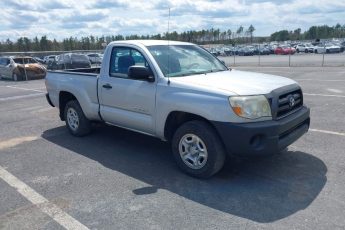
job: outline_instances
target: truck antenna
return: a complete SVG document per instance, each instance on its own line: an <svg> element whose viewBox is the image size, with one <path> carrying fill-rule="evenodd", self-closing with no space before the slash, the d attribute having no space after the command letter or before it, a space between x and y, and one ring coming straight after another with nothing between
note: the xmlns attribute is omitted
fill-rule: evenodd
<svg viewBox="0 0 345 230"><path fill-rule="evenodd" d="M168 85L170 85L170 6L169 9L168 24L167 40L168 38Z"/></svg>

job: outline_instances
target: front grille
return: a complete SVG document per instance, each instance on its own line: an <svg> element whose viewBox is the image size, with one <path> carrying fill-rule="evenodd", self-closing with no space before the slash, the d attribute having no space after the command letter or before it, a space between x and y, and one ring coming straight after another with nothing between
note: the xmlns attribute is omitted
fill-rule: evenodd
<svg viewBox="0 0 345 230"><path fill-rule="evenodd" d="M279 96L277 106L277 114L276 116L278 119L285 116L286 115L299 108L303 105L303 95L301 90L299 88L298 90L292 91L288 93L283 94Z"/></svg>

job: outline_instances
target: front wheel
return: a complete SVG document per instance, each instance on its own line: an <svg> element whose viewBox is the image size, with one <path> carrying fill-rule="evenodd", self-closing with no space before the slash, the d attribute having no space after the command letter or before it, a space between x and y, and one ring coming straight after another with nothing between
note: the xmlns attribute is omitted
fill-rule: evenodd
<svg viewBox="0 0 345 230"><path fill-rule="evenodd" d="M226 156L223 145L214 129L208 123L201 121L191 121L184 124L178 128L173 137L172 144L172 151L177 164L185 173L198 178L209 178L220 170L224 164Z"/></svg>
<svg viewBox="0 0 345 230"><path fill-rule="evenodd" d="M75 136L84 136L90 133L91 131L91 123L86 117L82 110L81 106L79 105L78 101L74 100L72 100L67 103L65 107L64 114L66 125L71 134Z"/></svg>

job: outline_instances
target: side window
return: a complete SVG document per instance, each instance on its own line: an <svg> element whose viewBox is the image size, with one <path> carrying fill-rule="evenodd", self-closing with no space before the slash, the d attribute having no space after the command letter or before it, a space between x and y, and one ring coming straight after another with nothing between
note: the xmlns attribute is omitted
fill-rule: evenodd
<svg viewBox="0 0 345 230"><path fill-rule="evenodd" d="M112 51L112 53L110 63L110 70L109 75L112 77L124 78L128 78L128 70L130 66L134 66L135 65L140 66L144 66L149 68L149 66L144 56L137 50L132 48L126 47L114 47Z"/></svg>

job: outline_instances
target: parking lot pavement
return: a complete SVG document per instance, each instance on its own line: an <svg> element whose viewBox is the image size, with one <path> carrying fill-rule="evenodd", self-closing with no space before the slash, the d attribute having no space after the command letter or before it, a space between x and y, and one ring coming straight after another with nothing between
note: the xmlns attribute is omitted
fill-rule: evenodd
<svg viewBox="0 0 345 230"><path fill-rule="evenodd" d="M198 180L185 175L178 170L171 155L169 145L153 138L114 127L97 124L92 134L83 138L71 137L58 117L58 111L47 104L43 93L29 90L45 91L43 80L16 83L0 81L0 229L60 229L67 228L114 229L230 229L238 228L258 229L345 229L345 211L345 157L344 153L345 139L344 99L345 93L345 77L344 68L238 68L237 69L256 71L290 77L302 84L305 95L305 103L311 107L312 115L311 131L282 153L268 158L247 160L229 159L224 169L214 177L208 180Z"/></svg>

